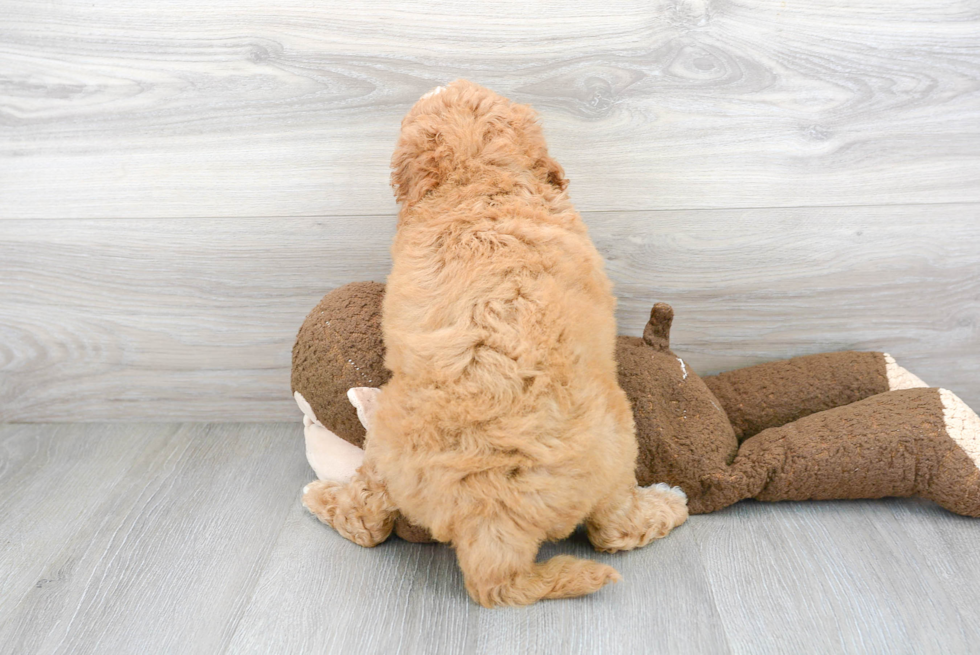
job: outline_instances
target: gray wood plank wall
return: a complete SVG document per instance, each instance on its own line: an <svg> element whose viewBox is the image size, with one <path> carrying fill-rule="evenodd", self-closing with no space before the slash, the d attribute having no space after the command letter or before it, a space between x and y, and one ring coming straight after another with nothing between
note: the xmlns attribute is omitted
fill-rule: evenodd
<svg viewBox="0 0 980 655"><path fill-rule="evenodd" d="M617 284L621 332L636 334L655 300L675 305L674 348L703 373L807 353L848 348L886 350L930 383L950 388L980 406L980 5L972 1L872 0L863 3L687 0L620 2L286 2L162 3L5 0L0 6L0 421L73 420L296 420L288 389L289 352L297 327L324 291L352 280L384 280L396 208L388 188L388 160L403 114L417 97L437 84L464 76L538 108L552 149L572 180L570 189Z"/></svg>

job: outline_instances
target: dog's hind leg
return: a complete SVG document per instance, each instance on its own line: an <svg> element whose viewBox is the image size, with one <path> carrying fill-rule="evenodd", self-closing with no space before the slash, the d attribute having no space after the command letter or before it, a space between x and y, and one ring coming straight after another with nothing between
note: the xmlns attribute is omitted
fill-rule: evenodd
<svg viewBox="0 0 980 655"><path fill-rule="evenodd" d="M464 575L466 588L473 600L485 607L500 605L527 605L539 600L582 596L596 591L610 582L618 582L622 578L612 567L595 562L564 555L554 557L542 563L536 563L535 559L541 540L521 529L508 518L473 517L458 531L453 540L460 566Z"/></svg>
<svg viewBox="0 0 980 655"><path fill-rule="evenodd" d="M595 549L606 552L613 552L641 547L653 540L666 536L671 530L684 522L688 518L687 497L679 487L672 488L665 484L658 484L650 487L633 486L618 492L600 503L586 521L588 536Z"/></svg>
<svg viewBox="0 0 980 655"><path fill-rule="evenodd" d="M305 486L302 501L304 506L321 521L330 525L342 536L362 546L372 547L387 539L393 528L398 512L391 500L383 483L369 464L364 464L348 482L315 481Z"/></svg>

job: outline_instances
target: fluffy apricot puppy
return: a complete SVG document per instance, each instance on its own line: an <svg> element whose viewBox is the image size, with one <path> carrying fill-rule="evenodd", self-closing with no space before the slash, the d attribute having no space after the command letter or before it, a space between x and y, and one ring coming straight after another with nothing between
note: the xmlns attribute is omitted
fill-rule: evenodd
<svg viewBox="0 0 980 655"><path fill-rule="evenodd" d="M686 496L666 486L638 488L634 473L638 453L630 404L616 383L614 299L600 257L565 192L564 170L550 157L533 111L464 80L424 96L407 114L393 159L392 181L401 207L382 313L387 365L393 376L380 393L367 436L363 466L348 483L313 482L303 497L309 510L359 545L373 546L389 536L396 510L455 548L470 596L483 606L529 604L541 599L585 595L620 577L613 567L562 555L539 564L534 561L542 541L565 538L583 521L595 548L610 552L635 548L664 536L687 518Z"/></svg>

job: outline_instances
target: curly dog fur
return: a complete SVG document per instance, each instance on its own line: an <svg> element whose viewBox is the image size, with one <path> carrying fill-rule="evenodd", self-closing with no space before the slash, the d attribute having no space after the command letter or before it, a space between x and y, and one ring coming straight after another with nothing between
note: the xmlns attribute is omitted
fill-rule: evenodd
<svg viewBox="0 0 980 655"><path fill-rule="evenodd" d="M391 380L383 389L367 437L364 465L348 484L313 482L303 498L310 511L358 544L371 547L388 537L396 510L455 548L470 596L484 606L529 604L539 599L585 595L620 577L611 566L565 556L534 562L542 541L565 538L584 521L595 548L610 552L638 547L663 536L688 517L684 494L663 486L638 489L634 473L637 451L631 407L616 377L614 299L601 259L567 196L563 168L550 157L533 111L464 80L419 99L405 118L393 162L392 182L401 207L383 309L383 329Z"/></svg>

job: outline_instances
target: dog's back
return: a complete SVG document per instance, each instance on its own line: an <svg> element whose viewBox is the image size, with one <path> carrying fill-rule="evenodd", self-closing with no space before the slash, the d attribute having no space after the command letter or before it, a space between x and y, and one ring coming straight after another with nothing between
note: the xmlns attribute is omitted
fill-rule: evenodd
<svg viewBox="0 0 980 655"><path fill-rule="evenodd" d="M620 576L609 566L565 556L534 562L541 541L565 537L583 520L594 547L610 552L638 547L665 535L688 517L684 492L664 486L637 488L634 472L636 449L630 406L617 382L614 359L614 300L599 257L564 193L566 183L560 166L549 157L532 112L473 84L459 82L417 104L404 120L392 178L402 207L383 308L383 329L392 377L381 393L368 433L363 464L348 482L318 481L306 486L303 503L346 538L367 547L388 538L398 512L455 546L470 595L483 605L518 604L590 593Z"/></svg>
<svg viewBox="0 0 980 655"><path fill-rule="evenodd" d="M562 169L549 157L532 112L474 85L458 82L439 94L422 100L407 117L395 161L395 184L403 203L384 303L383 324L391 380L384 391L367 447L396 505L412 521L428 527L437 539L454 543L472 596L484 604L533 602L536 598L585 594L616 578L614 569L589 561L561 557L537 566L533 559L542 540L565 537L607 497L632 484L636 452L630 407L616 381L614 300L600 258L565 195Z"/></svg>

